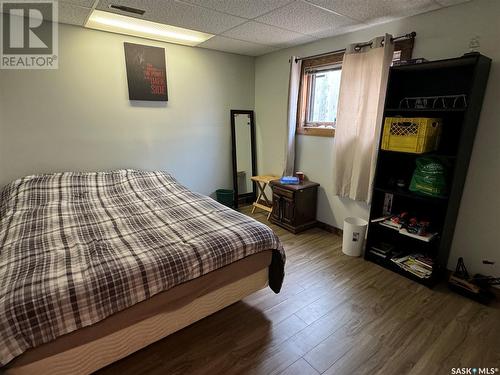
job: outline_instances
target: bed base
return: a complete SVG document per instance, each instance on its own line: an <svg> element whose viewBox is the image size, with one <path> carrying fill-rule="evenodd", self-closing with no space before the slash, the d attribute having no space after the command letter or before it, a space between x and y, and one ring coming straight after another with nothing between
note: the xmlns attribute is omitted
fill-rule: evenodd
<svg viewBox="0 0 500 375"><path fill-rule="evenodd" d="M7 368L4 374L9 375L47 374L56 375L78 375L89 374L131 354L189 325L222 309L267 286L268 282L268 269L267 267L248 276L199 297L178 309L162 312L132 325L96 340L40 360L23 365Z"/></svg>

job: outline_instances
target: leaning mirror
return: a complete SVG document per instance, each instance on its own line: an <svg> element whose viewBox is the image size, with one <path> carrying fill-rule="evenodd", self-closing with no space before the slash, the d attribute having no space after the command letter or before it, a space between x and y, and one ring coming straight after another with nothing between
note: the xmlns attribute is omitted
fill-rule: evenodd
<svg viewBox="0 0 500 375"><path fill-rule="evenodd" d="M255 161L254 118L253 111L241 110L231 110L232 155L233 161L233 183L235 196L234 203L234 207L238 208L241 204L250 203L255 200L255 186L250 177L256 175L256 168Z"/></svg>

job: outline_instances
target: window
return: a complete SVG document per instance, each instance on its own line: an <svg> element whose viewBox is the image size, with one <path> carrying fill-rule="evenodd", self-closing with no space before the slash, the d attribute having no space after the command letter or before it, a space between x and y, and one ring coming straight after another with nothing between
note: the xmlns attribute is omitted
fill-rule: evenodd
<svg viewBox="0 0 500 375"><path fill-rule="evenodd" d="M307 123L329 126L335 126L337 111L338 93L339 95L341 70L340 67L333 67L326 70L321 70L310 73L310 86L308 96L309 107L307 111Z"/></svg>
<svg viewBox="0 0 500 375"><path fill-rule="evenodd" d="M325 136L333 136L337 117L337 106L340 87L341 65L343 54L338 54L312 59L303 60L299 99L297 133L302 134Z"/></svg>
<svg viewBox="0 0 500 375"><path fill-rule="evenodd" d="M304 59L302 63L302 70L300 86L296 130L297 134L324 136L334 136L338 109L338 102L343 55L343 53L338 53L315 58ZM411 59L414 42L414 39L403 39L395 42L394 46L395 48L393 61Z"/></svg>

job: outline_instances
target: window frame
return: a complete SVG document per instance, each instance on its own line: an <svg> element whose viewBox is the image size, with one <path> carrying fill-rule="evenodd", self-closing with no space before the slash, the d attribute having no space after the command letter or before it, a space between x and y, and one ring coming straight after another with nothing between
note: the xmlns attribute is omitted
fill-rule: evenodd
<svg viewBox="0 0 500 375"><path fill-rule="evenodd" d="M307 122L309 105L310 81L311 81L306 73L306 68L317 67L322 67L330 65L338 65L342 70L342 65L344 52L340 52L314 58L303 59L302 63L299 90L299 94L297 110L296 127L296 134L329 137L335 137L335 128L323 128L318 126L326 124L334 125L334 123L319 123ZM400 60L408 60L412 58L414 43L414 38L399 40L394 42L394 52L400 51ZM306 126L309 124L313 126Z"/></svg>
<svg viewBox="0 0 500 375"><path fill-rule="evenodd" d="M305 71L311 68L328 66L333 65L341 69L344 53L341 53L333 54L316 58L306 59L302 61L300 85L299 86L299 94L297 118L296 129L297 134L307 135L324 136L330 137L335 135L335 129L319 127L326 124L333 127L334 123L314 122L308 122L310 99L311 85L312 81L311 76Z"/></svg>

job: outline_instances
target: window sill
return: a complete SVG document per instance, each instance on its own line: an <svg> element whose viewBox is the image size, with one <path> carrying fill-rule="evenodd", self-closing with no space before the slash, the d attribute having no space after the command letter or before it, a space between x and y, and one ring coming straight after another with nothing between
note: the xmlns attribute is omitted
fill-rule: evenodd
<svg viewBox="0 0 500 375"><path fill-rule="evenodd" d="M303 135L315 136L328 137L334 137L335 135L335 130L334 128L330 128L308 127L297 127L296 132L296 134Z"/></svg>

